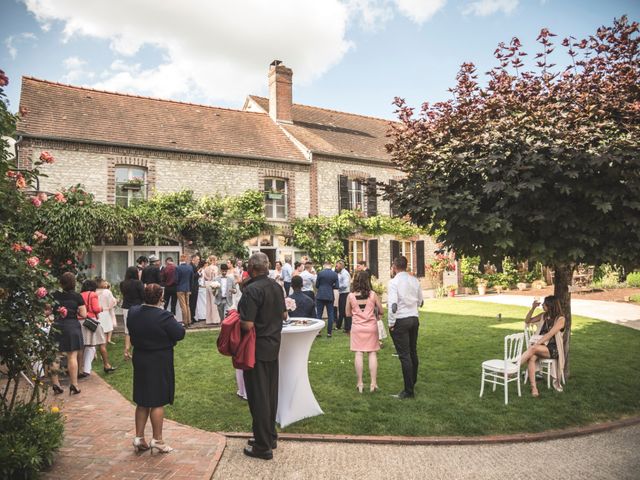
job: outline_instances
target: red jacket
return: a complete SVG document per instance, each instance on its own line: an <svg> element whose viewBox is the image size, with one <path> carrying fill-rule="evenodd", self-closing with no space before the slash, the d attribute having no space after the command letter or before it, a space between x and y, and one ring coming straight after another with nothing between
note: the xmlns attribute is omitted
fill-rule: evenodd
<svg viewBox="0 0 640 480"><path fill-rule="evenodd" d="M255 364L255 349L256 337L254 328L246 332L242 332L240 324L240 316L236 309L231 309L227 316L222 322L221 329L217 342L217 347L220 353L228 356L232 356L232 361L234 368L245 370L249 370L253 368Z"/></svg>

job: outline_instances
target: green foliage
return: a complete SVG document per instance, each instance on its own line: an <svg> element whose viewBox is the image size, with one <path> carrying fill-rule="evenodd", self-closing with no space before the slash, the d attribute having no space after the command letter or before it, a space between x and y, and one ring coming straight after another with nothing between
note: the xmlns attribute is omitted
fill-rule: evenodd
<svg viewBox="0 0 640 480"><path fill-rule="evenodd" d="M306 218L299 218L293 221L291 227L292 233L290 241L292 245L306 251L313 260L320 263L327 261L333 262L345 256L342 240L358 233L374 236L390 234L405 238L420 234L423 230L400 218L379 215L371 217L364 217L362 212L347 210L334 217L317 216Z"/></svg>
<svg viewBox="0 0 640 480"><path fill-rule="evenodd" d="M640 303L640 294L636 295L632 295L630 298L630 301L637 303Z"/></svg>
<svg viewBox="0 0 640 480"><path fill-rule="evenodd" d="M541 50L536 71L523 71L521 42L515 37L509 45L500 44L496 52L499 65L487 73L487 81L480 81L472 63L462 65L453 89L453 99L435 104L424 104L417 114L401 98L397 99L400 124L394 130L390 149L394 162L407 176L399 182L386 188L386 196L402 214L408 214L413 222L434 232L433 225L446 225L441 239L464 255L501 256L533 259L555 267L568 281L575 263L596 264L610 262L632 265L640 262L640 111L640 39L638 23L623 17L583 41L568 38L562 41L573 67L557 73L546 59L554 48L552 33L543 28L538 39Z"/></svg>
<svg viewBox="0 0 640 480"><path fill-rule="evenodd" d="M626 282L629 287L636 288L640 288L640 272L632 272L628 274L626 278Z"/></svg>
<svg viewBox="0 0 640 480"><path fill-rule="evenodd" d="M0 478L7 479L33 479L38 478L39 472L53 463L55 451L62 445L63 433L63 420L60 413L53 413L36 404L18 406L10 415L0 415Z"/></svg>
<svg viewBox="0 0 640 480"><path fill-rule="evenodd" d="M607 289L623 288L627 285L620 281L622 269L616 265L606 264L602 264L597 267L594 276L593 286L596 288Z"/></svg>
<svg viewBox="0 0 640 480"><path fill-rule="evenodd" d="M462 256L460 262L460 267L463 279L463 287L474 289L476 286L476 281L481 275L479 270L480 258L479 256Z"/></svg>

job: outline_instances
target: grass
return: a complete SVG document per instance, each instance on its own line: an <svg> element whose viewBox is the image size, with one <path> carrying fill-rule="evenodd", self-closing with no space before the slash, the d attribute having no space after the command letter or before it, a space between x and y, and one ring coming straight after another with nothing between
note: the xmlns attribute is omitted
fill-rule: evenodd
<svg viewBox="0 0 640 480"><path fill-rule="evenodd" d="M522 397L518 399L515 385L511 383L509 405L505 406L501 386L494 392L485 386L484 398L479 398L481 361L502 357L504 335L520 331L526 308L450 299L428 301L422 314L418 347L421 362L415 400L400 401L389 396L402 390L402 377L399 363L389 338L379 354L378 394L359 394L355 388L355 373L347 335L339 333L332 339L317 338L310 353L309 374L313 390L325 414L298 422L285 428L284 432L423 436L428 435L479 435L542 431L610 420L640 413L640 376L636 372L640 361L640 331L588 318L574 317L571 345L571 372L564 394L546 389L546 384L539 384L541 395L538 399L531 398L528 384L524 388ZM167 407L167 417L209 431L250 431L251 424L247 404L236 397L235 375L229 358L219 354L216 349L217 332L189 333L175 349L176 386L175 405ZM122 360L122 338L109 350L113 362L120 369L105 378L128 399L132 398L131 366Z"/></svg>

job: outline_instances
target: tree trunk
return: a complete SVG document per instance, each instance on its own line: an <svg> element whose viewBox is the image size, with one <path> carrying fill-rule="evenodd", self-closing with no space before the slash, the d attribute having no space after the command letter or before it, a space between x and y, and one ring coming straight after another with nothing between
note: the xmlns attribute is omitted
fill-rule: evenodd
<svg viewBox="0 0 640 480"><path fill-rule="evenodd" d="M576 265L572 264L557 264L553 266L555 270L554 281L554 294L559 301L565 318L565 330L563 336L564 342L565 366L564 370L565 374L565 378L569 378L570 371L569 366L570 339L572 319L571 321L571 295L569 288L572 282L573 271Z"/></svg>

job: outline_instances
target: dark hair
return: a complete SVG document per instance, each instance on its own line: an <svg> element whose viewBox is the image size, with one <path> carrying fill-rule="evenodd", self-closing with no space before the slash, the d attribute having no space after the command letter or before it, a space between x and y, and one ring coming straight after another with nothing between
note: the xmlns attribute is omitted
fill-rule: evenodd
<svg viewBox="0 0 640 480"><path fill-rule="evenodd" d="M60 280L60 285L64 291L70 291L75 289L76 285L76 275L71 272L66 272L61 275Z"/></svg>
<svg viewBox="0 0 640 480"><path fill-rule="evenodd" d="M191 260L195 259L196 257L199 258L200 258L200 255L196 253L196 254L191 255Z"/></svg>
<svg viewBox="0 0 640 480"><path fill-rule="evenodd" d="M301 276L300 278L299 274L291 279L291 287L295 290L301 289L303 285L303 281Z"/></svg>
<svg viewBox="0 0 640 480"><path fill-rule="evenodd" d="M126 269L124 280L137 280L139 279L138 275L138 271L137 267L133 266L131 266Z"/></svg>
<svg viewBox="0 0 640 480"><path fill-rule="evenodd" d="M163 296L163 290L161 286L155 283L151 283L146 285L144 289L144 300L146 304L153 305L157 305Z"/></svg>
<svg viewBox="0 0 640 480"><path fill-rule="evenodd" d="M279 260L278 259L275 263L276 267L279 263L281 268L283 265L281 261Z"/></svg>
<svg viewBox="0 0 640 480"><path fill-rule="evenodd" d="M407 258L403 256L399 256L401 257L396 257L394 260L394 264L398 270L404 271L407 269L408 263Z"/></svg>
<svg viewBox="0 0 640 480"><path fill-rule="evenodd" d="M361 260L356 263L359 265L366 266L366 262L365 260Z"/></svg>
<svg viewBox="0 0 640 480"><path fill-rule="evenodd" d="M370 276L367 271L361 271L356 273L352 286L352 291L357 292L364 296L368 297L372 288Z"/></svg>
<svg viewBox="0 0 640 480"><path fill-rule="evenodd" d="M313 262L309 261L308 261L306 262L305 263L305 267L308 266L313 266Z"/></svg>
<svg viewBox="0 0 640 480"><path fill-rule="evenodd" d="M302 264L301 262L297 261L294 262L294 267L295 269L299 268Z"/></svg>
<svg viewBox="0 0 640 480"><path fill-rule="evenodd" d="M228 269L229 269L227 264L225 263L224 263L220 265L220 270L223 271L228 271Z"/></svg>
<svg viewBox="0 0 640 480"><path fill-rule="evenodd" d="M544 315L545 320L551 320L555 323L558 317L563 316L562 308L559 301L557 297L553 295L550 295L545 297L543 304L547 306L547 311Z"/></svg>
<svg viewBox="0 0 640 480"><path fill-rule="evenodd" d="M141 257L140 255L136 261L136 263L148 262L148 258L146 256L142 255Z"/></svg>
<svg viewBox="0 0 640 480"><path fill-rule="evenodd" d="M173 258L171 257L167 257L165 260L165 264L168 260L169 261L173 262Z"/></svg>
<svg viewBox="0 0 640 480"><path fill-rule="evenodd" d="M81 292L91 291L95 292L97 288L97 283L93 280L88 279L84 281L81 288Z"/></svg>

